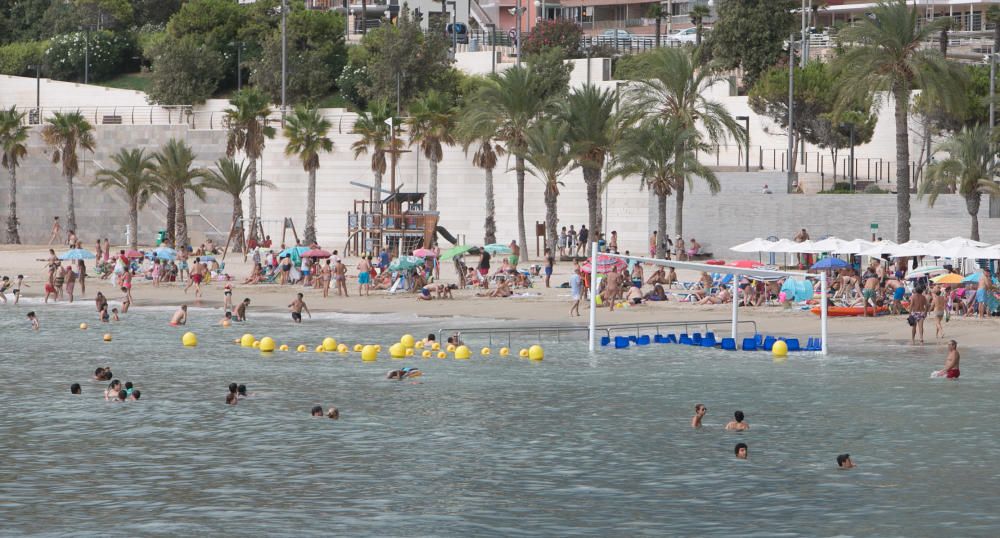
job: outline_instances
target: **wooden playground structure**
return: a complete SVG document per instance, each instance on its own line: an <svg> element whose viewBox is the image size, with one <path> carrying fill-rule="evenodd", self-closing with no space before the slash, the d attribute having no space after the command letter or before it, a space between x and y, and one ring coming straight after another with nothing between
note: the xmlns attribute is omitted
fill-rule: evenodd
<svg viewBox="0 0 1000 538"><path fill-rule="evenodd" d="M355 184L368 189L369 195L367 200L355 200L353 211L348 213L348 239L344 250L348 255L377 254L384 250L395 256L408 253L421 247L430 248L435 242L439 213L435 211L423 211L424 193L416 192L391 192L383 199L376 198L383 193L378 193L371 187Z"/></svg>

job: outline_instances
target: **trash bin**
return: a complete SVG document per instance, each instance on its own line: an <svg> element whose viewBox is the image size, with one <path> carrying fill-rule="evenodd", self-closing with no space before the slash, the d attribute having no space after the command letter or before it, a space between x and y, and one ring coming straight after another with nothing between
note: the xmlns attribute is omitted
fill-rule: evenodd
<svg viewBox="0 0 1000 538"><path fill-rule="evenodd" d="M160 246L165 240L167 235L167 231L165 230L158 230L156 240L156 246Z"/></svg>
<svg viewBox="0 0 1000 538"><path fill-rule="evenodd" d="M475 37L469 38L468 52L478 52L479 48L479 38Z"/></svg>

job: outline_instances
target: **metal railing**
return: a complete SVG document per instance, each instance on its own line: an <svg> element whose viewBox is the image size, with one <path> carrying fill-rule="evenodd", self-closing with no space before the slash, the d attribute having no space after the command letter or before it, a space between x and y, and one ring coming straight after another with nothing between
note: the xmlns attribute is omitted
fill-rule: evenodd
<svg viewBox="0 0 1000 538"><path fill-rule="evenodd" d="M458 328L444 328L437 331L438 342L443 342L446 337L457 333L461 337L481 335L486 337L491 347L497 342L506 342L506 346L510 348L513 335L535 336L534 342L542 342L546 336L558 342L564 341L564 335L582 335L585 339L589 333L589 328L584 325L564 325L558 326L483 327L479 328L464 327ZM608 338L623 334L633 334L639 337L641 332L652 330L658 335L663 330L675 330L682 327L686 333L693 329L703 329L706 333L710 327L731 327L732 319L717 320L673 321L601 325L596 327L597 332ZM753 334L757 334L757 325L754 320L737 321L738 325L750 325L753 329Z"/></svg>
<svg viewBox="0 0 1000 538"><path fill-rule="evenodd" d="M78 112L94 125L175 125L190 124L192 115L192 107L188 105L164 106L91 106L69 107L46 107L22 106L17 107L27 111L24 120L25 125L38 125L53 117L56 112L65 113Z"/></svg>

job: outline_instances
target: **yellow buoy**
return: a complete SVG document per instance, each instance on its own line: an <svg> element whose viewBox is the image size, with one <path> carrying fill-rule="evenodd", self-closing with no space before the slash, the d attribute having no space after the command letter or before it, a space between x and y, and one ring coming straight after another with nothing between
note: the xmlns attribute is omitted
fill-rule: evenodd
<svg viewBox="0 0 1000 538"><path fill-rule="evenodd" d="M432 352L429 350L424 350L422 353L422 357L425 358L431 358L432 356Z"/></svg>
<svg viewBox="0 0 1000 538"><path fill-rule="evenodd" d="M87 323L81 323L79 327L82 330L87 330L88 328L88 327Z"/></svg>
<svg viewBox="0 0 1000 538"><path fill-rule="evenodd" d="M481 355L486 356L490 355L491 351L490 348L486 347L485 347L481 349Z"/></svg>
<svg viewBox="0 0 1000 538"><path fill-rule="evenodd" d="M105 333L103 336L103 341L107 342L111 342L112 341L112 337L110 333Z"/></svg>
<svg viewBox="0 0 1000 538"><path fill-rule="evenodd" d="M418 349L420 349L424 348L424 344L425 345L423 340L415 342L414 347Z"/></svg>
<svg viewBox="0 0 1000 538"><path fill-rule="evenodd" d="M376 345L378 344L374 345L375 350L377 353L381 352L381 345Z"/></svg>
<svg viewBox="0 0 1000 538"><path fill-rule="evenodd" d="M503 348L500 348L499 353L501 356L508 356L510 352L509 348L505 347L501 347Z"/></svg>
<svg viewBox="0 0 1000 538"><path fill-rule="evenodd" d="M448 351L446 352L452 353L455 351L456 347L454 344L448 344L446 350Z"/></svg>
<svg viewBox="0 0 1000 538"><path fill-rule="evenodd" d="M222 325L225 328L231 327L231 322L228 320L223 320Z"/></svg>
<svg viewBox="0 0 1000 538"><path fill-rule="evenodd" d="M542 346L536 344L530 347L528 351L528 355L529 359L536 361L541 361L544 357L544 351Z"/></svg>
<svg viewBox="0 0 1000 538"><path fill-rule="evenodd" d="M182 344L186 347L193 347L197 345L197 339L196 335L192 332L187 332L181 337Z"/></svg>
<svg viewBox="0 0 1000 538"><path fill-rule="evenodd" d="M415 340L413 336L409 334L405 334L401 337L400 342L404 348L413 348L415 344Z"/></svg>
<svg viewBox="0 0 1000 538"><path fill-rule="evenodd" d="M347 353L349 350L348 345L342 343L337 345L337 351L340 353Z"/></svg>
<svg viewBox="0 0 1000 538"><path fill-rule="evenodd" d="M353 348L354 352L361 352L363 348L364 347L360 344L355 344Z"/></svg>
<svg viewBox="0 0 1000 538"><path fill-rule="evenodd" d="M260 341L256 340L254 340L251 345L253 348L258 349L259 349L260 345Z"/></svg>
<svg viewBox="0 0 1000 538"><path fill-rule="evenodd" d="M412 348L406 348L405 351L405 355L406 357L410 357L414 356L414 349Z"/></svg>
<svg viewBox="0 0 1000 538"><path fill-rule="evenodd" d="M274 352L276 344L274 340L270 337L265 337L260 340L259 347L260 351L265 352Z"/></svg>
<svg viewBox="0 0 1000 538"><path fill-rule="evenodd" d="M443 351L439 351L437 355L438 358L441 359L446 359L447 357L447 353Z"/></svg>
<svg viewBox="0 0 1000 538"><path fill-rule="evenodd" d="M389 348L389 353L391 358L396 359L401 359L405 358L405 347L400 343L393 343Z"/></svg>
<svg viewBox="0 0 1000 538"><path fill-rule="evenodd" d="M455 357L457 359L463 359L461 360L469 359L471 355L470 349L466 345L461 345L454 349Z"/></svg>
<svg viewBox="0 0 1000 538"><path fill-rule="evenodd" d="M439 351L441 348L439 343L438 342L434 342L431 347L432 350L435 351Z"/></svg>
<svg viewBox="0 0 1000 538"><path fill-rule="evenodd" d="M289 346L285 344L282 344L279 348L280 351L287 351L289 350Z"/></svg>
<svg viewBox="0 0 1000 538"><path fill-rule="evenodd" d="M306 345L302 344L301 344L297 346L296 351L299 352L306 352L308 349Z"/></svg>
<svg viewBox="0 0 1000 538"><path fill-rule="evenodd" d="M314 352L321 353L323 352L323 346L321 345L317 345Z"/></svg>
<svg viewBox="0 0 1000 538"><path fill-rule="evenodd" d="M522 358L526 358L529 357L529 350L527 349L522 348L519 352L519 356Z"/></svg>
<svg viewBox="0 0 1000 538"><path fill-rule="evenodd" d="M378 351L375 346L371 345L366 345L362 347L361 354L362 360L366 362L376 361L377 357Z"/></svg>
<svg viewBox="0 0 1000 538"><path fill-rule="evenodd" d="M337 350L337 341L331 337L327 337L322 341L322 345L325 351L329 351L331 352Z"/></svg>
<svg viewBox="0 0 1000 538"><path fill-rule="evenodd" d="M240 342L241 347L252 347L253 343L255 340L252 334L246 333L241 337Z"/></svg>
<svg viewBox="0 0 1000 538"><path fill-rule="evenodd" d="M785 341L777 340L779 341L775 341L772 347L772 353L774 357L783 357L787 356L788 350L787 345Z"/></svg>

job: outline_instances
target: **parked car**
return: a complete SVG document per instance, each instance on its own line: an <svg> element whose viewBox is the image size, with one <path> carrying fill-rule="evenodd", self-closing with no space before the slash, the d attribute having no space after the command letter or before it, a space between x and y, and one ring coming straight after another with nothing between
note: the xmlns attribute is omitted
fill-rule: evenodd
<svg viewBox="0 0 1000 538"><path fill-rule="evenodd" d="M446 27L446 35L449 40L455 39L459 44L468 44L469 40L469 29L467 25L463 23L454 23L456 24L449 23Z"/></svg>
<svg viewBox="0 0 1000 538"><path fill-rule="evenodd" d="M687 44L695 44L697 39L697 29L694 27L681 30L668 35L666 38L668 42Z"/></svg>
<svg viewBox="0 0 1000 538"><path fill-rule="evenodd" d="M602 43L614 44L615 42L626 45L630 43L635 36L629 31L621 29L608 29L601 32L598 41Z"/></svg>

